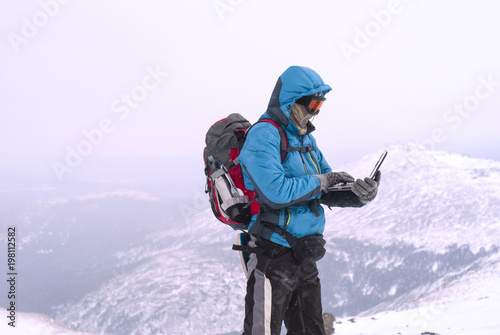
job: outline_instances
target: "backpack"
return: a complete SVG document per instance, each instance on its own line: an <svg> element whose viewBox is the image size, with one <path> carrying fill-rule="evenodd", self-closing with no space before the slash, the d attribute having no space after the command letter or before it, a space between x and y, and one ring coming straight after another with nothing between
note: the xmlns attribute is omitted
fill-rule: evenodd
<svg viewBox="0 0 500 335"><path fill-rule="evenodd" d="M261 206L256 200L256 192L247 189L244 184L241 167L238 161L238 157L245 141L246 135L253 125L241 115L237 113L233 113L225 118L214 123L209 129L205 137L206 146L203 153L205 166L206 184L205 191L209 196L209 200L214 216L220 221L230 226L236 230L247 230L253 215L258 214ZM281 140L280 154L282 163L286 156L287 140L283 128L272 119L262 119L257 122L269 122L278 129Z"/></svg>

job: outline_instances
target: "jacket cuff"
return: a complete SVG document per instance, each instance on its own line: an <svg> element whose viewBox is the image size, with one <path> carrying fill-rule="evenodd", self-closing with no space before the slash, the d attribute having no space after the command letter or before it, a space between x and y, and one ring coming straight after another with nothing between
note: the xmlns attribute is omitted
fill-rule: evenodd
<svg viewBox="0 0 500 335"><path fill-rule="evenodd" d="M327 191L328 186L328 182L327 178L325 174L321 174L317 175L313 175L320 181L320 187L323 192Z"/></svg>

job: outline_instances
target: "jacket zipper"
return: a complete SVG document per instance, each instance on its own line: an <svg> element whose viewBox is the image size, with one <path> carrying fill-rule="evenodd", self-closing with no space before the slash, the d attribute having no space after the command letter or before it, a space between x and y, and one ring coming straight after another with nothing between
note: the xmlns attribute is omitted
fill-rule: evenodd
<svg viewBox="0 0 500 335"><path fill-rule="evenodd" d="M310 156L311 161L315 167L318 174L320 174L320 170L318 165L316 161L312 155L311 152L308 152L309 158ZM307 169L306 164L302 155L302 153L299 153L307 176L309 174ZM299 139L302 146L303 146L302 136L300 135L299 134Z"/></svg>
<svg viewBox="0 0 500 335"><path fill-rule="evenodd" d="M290 209L288 206L286 209L285 207L284 223L283 228L284 226L285 231L290 221Z"/></svg>
<svg viewBox="0 0 500 335"><path fill-rule="evenodd" d="M290 212L290 208L288 206L286 209L285 207L284 224L284 229L286 230L291 218ZM312 152L308 152L310 158L318 173L319 174L320 174L320 170L316 160L314 158L311 153ZM302 153L299 152L299 153L307 176L309 174L307 168L305 161L303 157ZM299 135L299 139L301 143L302 147L303 145L302 136Z"/></svg>
<svg viewBox="0 0 500 335"><path fill-rule="evenodd" d="M312 152L308 152L309 155L314 165L315 166L318 173L319 174L321 174L319 167L316 160L315 159L311 153Z"/></svg>

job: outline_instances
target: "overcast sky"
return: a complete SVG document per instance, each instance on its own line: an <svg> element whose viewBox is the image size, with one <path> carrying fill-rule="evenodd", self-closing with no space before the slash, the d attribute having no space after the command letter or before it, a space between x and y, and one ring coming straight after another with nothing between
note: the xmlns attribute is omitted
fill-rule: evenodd
<svg viewBox="0 0 500 335"><path fill-rule="evenodd" d="M2 0L0 15L1 50L0 75L0 166L18 166L38 172L48 183L71 179L85 171L98 175L105 157L129 157L146 163L173 156L180 172L184 165L191 165L201 174L205 131L214 121L238 111L254 123L264 111L278 76L290 65L302 65L316 70L333 89L315 122L317 142L332 166L354 160L388 145L413 140L436 149L462 153L481 158L500 159L500 45L500 2L496 0L342 1L338 0L280 1L246 0L120 1L50 0L13 2Z"/></svg>

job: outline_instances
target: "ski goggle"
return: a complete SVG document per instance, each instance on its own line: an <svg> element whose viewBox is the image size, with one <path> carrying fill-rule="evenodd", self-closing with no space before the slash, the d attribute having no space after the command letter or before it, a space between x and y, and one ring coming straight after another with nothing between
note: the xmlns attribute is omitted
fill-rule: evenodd
<svg viewBox="0 0 500 335"><path fill-rule="evenodd" d="M319 113L321 107L326 99L327 98L316 96L304 96L297 100L296 103L300 104L304 106L305 106L309 113L315 116Z"/></svg>

